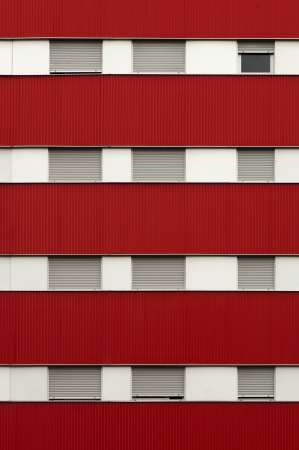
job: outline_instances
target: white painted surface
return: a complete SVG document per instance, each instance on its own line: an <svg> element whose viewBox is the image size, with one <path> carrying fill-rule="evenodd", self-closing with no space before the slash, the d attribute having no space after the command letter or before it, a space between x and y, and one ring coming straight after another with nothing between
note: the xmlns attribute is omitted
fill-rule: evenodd
<svg viewBox="0 0 299 450"><path fill-rule="evenodd" d="M237 289L237 257L231 256L232 257L220 256L186 256L186 290L228 291Z"/></svg>
<svg viewBox="0 0 299 450"><path fill-rule="evenodd" d="M231 40L186 40L186 74L237 74L237 55L238 50L237 41Z"/></svg>
<svg viewBox="0 0 299 450"><path fill-rule="evenodd" d="M48 182L48 148L12 148L12 182L20 183L27 182L31 183L40 182Z"/></svg>
<svg viewBox="0 0 299 450"><path fill-rule="evenodd" d="M237 394L238 385L237 374L237 367L186 367L186 401L238 401Z"/></svg>
<svg viewBox="0 0 299 450"><path fill-rule="evenodd" d="M31 366L29 367L17 366L19 367L11 367L11 401L48 401L48 368L46 367Z"/></svg>
<svg viewBox="0 0 299 450"><path fill-rule="evenodd" d="M275 401L299 401L299 367L276 367L275 372L275 379L276 383L275 390Z"/></svg>
<svg viewBox="0 0 299 450"><path fill-rule="evenodd" d="M49 74L50 66L49 40L13 40L13 75L45 75Z"/></svg>
<svg viewBox="0 0 299 450"><path fill-rule="evenodd" d="M103 74L128 74L132 73L132 40L103 40Z"/></svg>
<svg viewBox="0 0 299 450"><path fill-rule="evenodd" d="M108 257L104 256L102 259L102 289L105 290L121 291L126 290L132 290L132 278L131 257L127 257L117 256Z"/></svg>
<svg viewBox="0 0 299 450"><path fill-rule="evenodd" d="M299 74L299 40L293 40L295 41L287 40L276 40L275 43L275 74Z"/></svg>
<svg viewBox="0 0 299 450"><path fill-rule="evenodd" d="M31 256L27 257L11 257L11 291L46 291L48 288L48 258L39 256Z"/></svg>
<svg viewBox="0 0 299 450"><path fill-rule="evenodd" d="M285 257L281 256L277 256L275 262L276 270L275 289L279 291L299 291L299 257L287 256Z"/></svg>
<svg viewBox="0 0 299 450"><path fill-rule="evenodd" d="M2 256L4 257L0 257L0 291L9 291L11 288L11 259L10 257Z"/></svg>
<svg viewBox="0 0 299 450"><path fill-rule="evenodd" d="M0 75L11 75L12 73L12 40L0 40Z"/></svg>
<svg viewBox="0 0 299 450"><path fill-rule="evenodd" d="M0 401L10 401L10 382L11 372L10 367L5 366L1 366L0 369Z"/></svg>
<svg viewBox="0 0 299 450"><path fill-rule="evenodd" d="M195 149L186 149L186 182L237 182L237 154L236 149L218 149L199 148Z"/></svg>
<svg viewBox="0 0 299 450"><path fill-rule="evenodd" d="M131 367L107 367L102 367L102 401L131 401Z"/></svg>
<svg viewBox="0 0 299 450"><path fill-rule="evenodd" d="M275 149L275 181L285 183L299 183L299 149Z"/></svg>
<svg viewBox="0 0 299 450"><path fill-rule="evenodd" d="M131 149L123 148L102 148L102 182L131 182L132 177L131 172Z"/></svg>
<svg viewBox="0 0 299 450"><path fill-rule="evenodd" d="M0 182L11 182L12 172L12 150L10 149L1 148L0 151Z"/></svg>

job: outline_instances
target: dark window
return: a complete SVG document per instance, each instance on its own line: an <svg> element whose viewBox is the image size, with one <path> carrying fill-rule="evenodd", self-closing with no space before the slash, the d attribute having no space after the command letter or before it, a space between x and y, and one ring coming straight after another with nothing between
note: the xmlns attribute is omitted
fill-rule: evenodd
<svg viewBox="0 0 299 450"><path fill-rule="evenodd" d="M241 57L241 72L262 73L270 73L270 54L242 54Z"/></svg>

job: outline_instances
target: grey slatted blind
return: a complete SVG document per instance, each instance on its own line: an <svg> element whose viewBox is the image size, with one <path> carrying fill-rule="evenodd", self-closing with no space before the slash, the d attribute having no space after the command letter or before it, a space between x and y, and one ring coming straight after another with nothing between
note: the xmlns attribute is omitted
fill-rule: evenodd
<svg viewBox="0 0 299 450"><path fill-rule="evenodd" d="M101 400L101 368L95 367L49 367L49 396L50 400Z"/></svg>
<svg viewBox="0 0 299 450"><path fill-rule="evenodd" d="M238 397L241 401L243 399L260 400L274 400L274 367L238 367Z"/></svg>
<svg viewBox="0 0 299 450"><path fill-rule="evenodd" d="M264 149L256 150L241 150L241 148L238 152L238 181L244 181L261 182L274 181L274 173L275 161L274 150L262 150Z"/></svg>
<svg viewBox="0 0 299 450"><path fill-rule="evenodd" d="M274 289L274 275L275 257L238 257L238 288L241 289L257 290L270 289Z"/></svg>
<svg viewBox="0 0 299 450"><path fill-rule="evenodd" d="M176 41L163 40L157 41L153 40L143 41L133 41L133 72L185 72L185 41L176 40Z"/></svg>
<svg viewBox="0 0 299 450"><path fill-rule="evenodd" d="M245 41L239 41L238 44L238 52L241 53L274 53L274 41L261 41L247 40L249 41L243 40Z"/></svg>
<svg viewBox="0 0 299 450"><path fill-rule="evenodd" d="M132 257L132 285L133 289L146 290L174 290L185 289L185 258L179 257Z"/></svg>
<svg viewBox="0 0 299 450"><path fill-rule="evenodd" d="M101 289L101 258L89 257L49 257L49 289L58 290L97 290Z"/></svg>
<svg viewBox="0 0 299 450"><path fill-rule="evenodd" d="M75 149L49 149L49 182L101 182L102 162L102 153L101 149L90 149L79 148Z"/></svg>
<svg viewBox="0 0 299 450"><path fill-rule="evenodd" d="M133 181L150 182L170 182L185 181L185 149L151 149L147 150L133 149Z"/></svg>
<svg viewBox="0 0 299 450"><path fill-rule="evenodd" d="M102 72L102 41L96 40L52 40L50 43L50 73L87 73Z"/></svg>
<svg viewBox="0 0 299 450"><path fill-rule="evenodd" d="M156 399L180 399L184 398L184 368L178 367L169 367L165 368L161 367L157 368L147 367L138 368L132 367L132 395L133 399L149 398Z"/></svg>

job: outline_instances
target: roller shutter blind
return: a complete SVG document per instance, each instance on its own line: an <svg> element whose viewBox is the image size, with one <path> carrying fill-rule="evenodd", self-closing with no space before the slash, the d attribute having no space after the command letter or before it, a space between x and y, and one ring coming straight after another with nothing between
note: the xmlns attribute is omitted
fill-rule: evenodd
<svg viewBox="0 0 299 450"><path fill-rule="evenodd" d="M79 149L49 149L49 182L101 182L102 164L102 153L101 149L86 149L83 148Z"/></svg>
<svg viewBox="0 0 299 450"><path fill-rule="evenodd" d="M176 73L178 72L185 73L185 41L176 40L176 41L163 40L157 41L153 40L143 41L133 41L133 72L161 72Z"/></svg>
<svg viewBox="0 0 299 450"><path fill-rule="evenodd" d="M275 257L238 257L238 288L241 289L257 290L270 289L274 289L274 275Z"/></svg>
<svg viewBox="0 0 299 450"><path fill-rule="evenodd" d="M96 40L52 40L50 43L50 73L100 73L102 70L102 41Z"/></svg>
<svg viewBox="0 0 299 450"><path fill-rule="evenodd" d="M185 181L185 149L175 149L143 149L145 150L133 149L133 181L148 182L181 182Z"/></svg>
<svg viewBox="0 0 299 450"><path fill-rule="evenodd" d="M132 285L133 289L146 290L181 290L185 289L185 258L177 257L132 257Z"/></svg>
<svg viewBox="0 0 299 450"><path fill-rule="evenodd" d="M169 367L165 368L161 367L157 368L142 367L142 368L132 367L132 395L133 399L184 399L184 375L185 371L184 368L178 367Z"/></svg>
<svg viewBox="0 0 299 450"><path fill-rule="evenodd" d="M239 400L245 399L252 400L274 400L274 367L243 367L238 369L238 396Z"/></svg>
<svg viewBox="0 0 299 450"><path fill-rule="evenodd" d="M274 41L260 41L248 40L250 41L243 40L245 41L239 41L238 44L238 52L241 53L274 53Z"/></svg>
<svg viewBox="0 0 299 450"><path fill-rule="evenodd" d="M238 181L259 182L274 182L274 171L275 163L274 150L253 150L238 150Z"/></svg>
<svg viewBox="0 0 299 450"><path fill-rule="evenodd" d="M49 400L101 400L101 368L93 367L49 367Z"/></svg>
<svg viewBox="0 0 299 450"><path fill-rule="evenodd" d="M49 290L97 290L101 289L101 258L87 257L49 257Z"/></svg>

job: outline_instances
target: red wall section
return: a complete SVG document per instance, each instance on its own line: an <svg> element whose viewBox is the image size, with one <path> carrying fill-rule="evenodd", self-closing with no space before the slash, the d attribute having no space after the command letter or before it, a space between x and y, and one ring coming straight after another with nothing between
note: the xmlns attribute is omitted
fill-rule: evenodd
<svg viewBox="0 0 299 450"><path fill-rule="evenodd" d="M293 403L182 403L104 403L100 404L84 403L44 403L38 404L22 403L0 404L0 425L1 429L0 440L1 450L18 450L22 449L39 450L113 450L117 449L140 450L195 450L202 449L217 450L221 449L238 450L280 450L284 449L297 450L299 445L298 423L299 419L299 403Z"/></svg>
<svg viewBox="0 0 299 450"><path fill-rule="evenodd" d="M299 293L255 292L114 292L63 292L26 293L22 292L0 292L0 364L128 364L270 364L299 364Z"/></svg>
<svg viewBox="0 0 299 450"><path fill-rule="evenodd" d="M0 77L0 96L1 100L0 121L0 146L169 146L299 146L299 76L161 76L54 76Z"/></svg>
<svg viewBox="0 0 299 450"><path fill-rule="evenodd" d="M298 38L299 6L298 1L294 0L283 1L279 0L260 0L256 2L249 0L225 0L211 0L207 1L199 0L152 0L148 1L132 0L104 0L25 0L1 0L0 7L0 37L151 37L226 38Z"/></svg>
<svg viewBox="0 0 299 450"><path fill-rule="evenodd" d="M3 238L0 242L0 254L267 254L299 254L299 185L268 184L79 184L0 184L0 228Z"/></svg>

